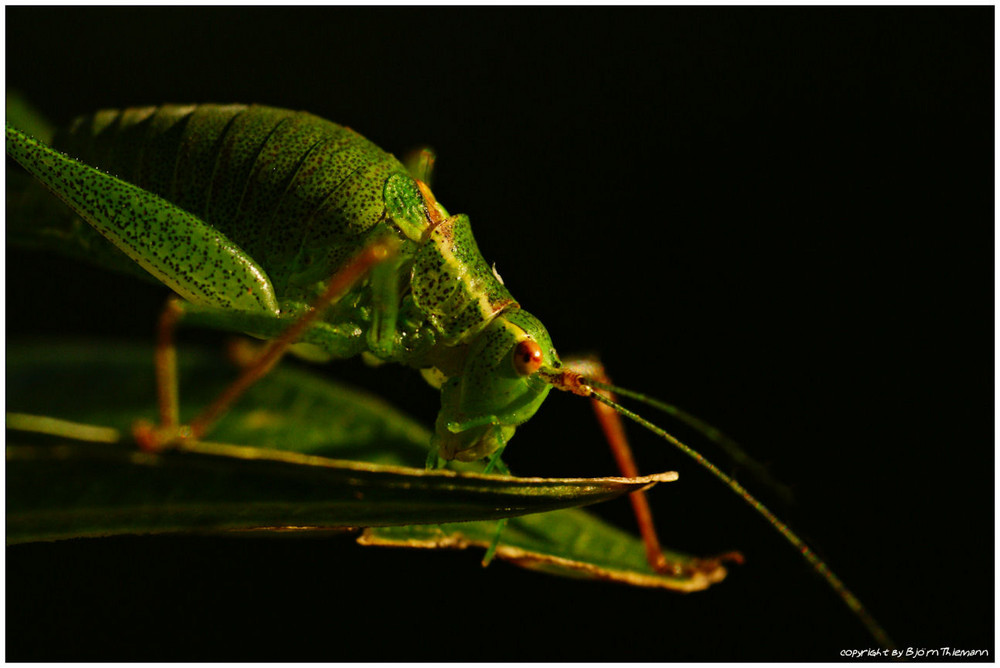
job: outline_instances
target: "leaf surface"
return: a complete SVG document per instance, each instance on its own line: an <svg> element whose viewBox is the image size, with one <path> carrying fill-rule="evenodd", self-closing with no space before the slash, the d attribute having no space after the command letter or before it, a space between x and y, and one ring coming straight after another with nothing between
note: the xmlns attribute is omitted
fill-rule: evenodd
<svg viewBox="0 0 1000 668"><path fill-rule="evenodd" d="M718 562L668 554L679 570L676 576L657 575L649 569L639 540L579 510L558 510L606 500L675 477L673 473L643 478L552 479L487 476L467 471L428 471L414 466L425 458L431 435L421 425L369 394L322 378L291 365L282 365L249 392L211 434L213 442L189 443L178 449L155 454L138 451L125 437L136 418L156 419L151 348L68 344L8 347L7 543L129 533L234 531L299 532L369 527L359 539L362 544L419 547L487 546L501 517L514 517L503 533L497 556L526 567L568 575L687 590L700 589L725 576ZM180 361L182 419L190 418L235 376L235 369L217 357L183 350ZM58 419L40 424L33 416L50 416Z"/></svg>

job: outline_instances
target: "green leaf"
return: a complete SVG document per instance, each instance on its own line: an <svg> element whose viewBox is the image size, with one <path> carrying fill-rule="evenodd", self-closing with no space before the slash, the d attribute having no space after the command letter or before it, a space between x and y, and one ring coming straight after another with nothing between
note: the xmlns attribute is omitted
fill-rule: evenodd
<svg viewBox="0 0 1000 668"><path fill-rule="evenodd" d="M367 393L322 379L291 365L281 366L252 389L211 433L212 439L240 445L199 442L161 453L142 453L124 437L136 419L156 419L155 389L150 348L76 344L8 347L7 543L72 537L172 531L310 531L370 527L360 539L361 544L427 547L487 546L496 531L498 518L524 515L509 522L496 555L523 566L565 574L687 590L703 588L726 574L717 561L667 554L679 569L676 576L657 575L647 566L640 541L580 511L563 511L530 517L526 515L602 501L673 477L574 479L515 478L415 468L425 458L431 435L420 425ZM190 419L235 376L236 370L217 357L184 350L180 357L181 419Z"/></svg>

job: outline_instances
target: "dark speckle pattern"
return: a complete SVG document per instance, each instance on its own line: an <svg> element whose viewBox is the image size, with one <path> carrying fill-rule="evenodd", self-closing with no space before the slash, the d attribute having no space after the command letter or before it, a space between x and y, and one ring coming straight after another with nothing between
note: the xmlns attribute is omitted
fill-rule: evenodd
<svg viewBox="0 0 1000 668"><path fill-rule="evenodd" d="M390 177L410 179L404 167L394 158L352 130L307 113L254 105L167 106L105 111L75 120L69 131L56 136L56 147L167 199L219 229L267 271L279 299L300 299L309 285L331 276L340 263L363 246L373 228L388 217L383 191ZM391 212L407 218L403 227L422 229L427 223L409 198Z"/></svg>
<svg viewBox="0 0 1000 668"><path fill-rule="evenodd" d="M45 146L7 126L7 151L33 174L59 194L62 199L130 257L190 301L230 309L277 313L277 302L265 272L233 243L197 217L176 207L165 206L161 198L134 185L76 161Z"/></svg>
<svg viewBox="0 0 1000 668"><path fill-rule="evenodd" d="M449 218L428 235L431 221L423 195L400 162L354 131L306 113L253 105L165 105L121 110L105 110L77 119L55 139L56 146L97 169L88 169L54 153L37 162L34 171L77 210L98 218L101 233L154 275L191 301L246 310L297 310L344 262L377 235L387 234L401 240L403 253L415 258L401 292L423 317L407 316L407 337L446 344L468 340L497 314L515 303L479 254L466 216ZM333 308L327 318L368 326L370 308ZM364 304L370 299L366 282L355 289ZM164 208L156 194L177 206ZM102 177L99 170L115 175L121 180Z"/></svg>

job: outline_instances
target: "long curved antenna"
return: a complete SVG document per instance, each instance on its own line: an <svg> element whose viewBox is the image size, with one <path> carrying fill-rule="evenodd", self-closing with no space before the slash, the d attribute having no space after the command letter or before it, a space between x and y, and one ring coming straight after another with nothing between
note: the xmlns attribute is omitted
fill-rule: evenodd
<svg viewBox="0 0 1000 668"><path fill-rule="evenodd" d="M777 495L784 504L792 504L794 495L791 488L774 478L766 466L753 458L733 439L708 423L678 407L641 393L607 383L588 378L588 383L594 388L610 391L618 395L632 399L661 411L684 423L721 448L732 461Z"/></svg>
<svg viewBox="0 0 1000 668"><path fill-rule="evenodd" d="M632 420L672 444L725 483L770 523L788 542L792 544L818 575L822 577L858 618L877 642L884 648L894 649L895 645L886 632L861 602L819 556L795 533L735 480L724 473L699 453L683 443L661 428L597 392L588 395L593 399L607 405L620 414ZM589 385L589 379L581 379L583 385ZM593 386L599 387L603 384L594 382Z"/></svg>

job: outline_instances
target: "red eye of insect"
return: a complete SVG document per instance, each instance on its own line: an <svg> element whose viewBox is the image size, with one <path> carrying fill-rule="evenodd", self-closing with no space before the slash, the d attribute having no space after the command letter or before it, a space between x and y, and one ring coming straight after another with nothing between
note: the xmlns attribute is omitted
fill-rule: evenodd
<svg viewBox="0 0 1000 668"><path fill-rule="evenodd" d="M535 373L542 366L543 358L541 348L537 342L529 339L524 339L514 348L513 357L514 368L519 375L526 376Z"/></svg>

